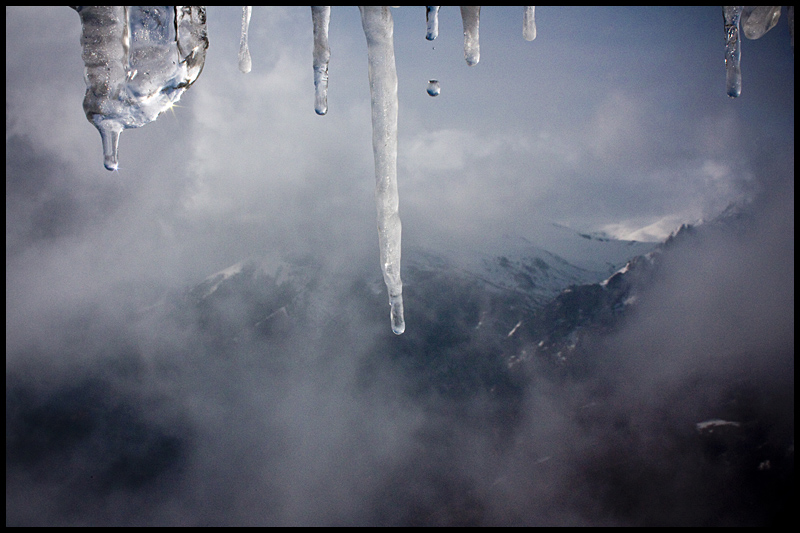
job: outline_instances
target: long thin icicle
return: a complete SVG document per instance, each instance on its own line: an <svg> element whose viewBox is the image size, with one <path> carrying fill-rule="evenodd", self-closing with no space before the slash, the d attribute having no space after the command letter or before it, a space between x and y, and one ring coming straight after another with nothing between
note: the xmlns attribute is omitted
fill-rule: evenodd
<svg viewBox="0 0 800 533"><path fill-rule="evenodd" d="M479 35L479 22L481 6L460 6L461 13L464 32L464 52L466 61L469 66L473 66L477 64L480 58Z"/></svg>
<svg viewBox="0 0 800 533"><path fill-rule="evenodd" d="M728 96L734 98L740 96L741 92L741 73L740 64L741 48L740 25L740 19L742 11L742 6L723 6L723 11L725 35L725 57L726 79L726 88Z"/></svg>
<svg viewBox="0 0 800 533"><path fill-rule="evenodd" d="M533 41L536 37L535 12L535 6L525 6L523 16L523 38L527 41Z"/></svg>
<svg viewBox="0 0 800 533"><path fill-rule="evenodd" d="M360 10L367 43L372 116L373 142L376 178L376 195L380 256L384 279L389 293L391 325L394 334L402 334L405 329L400 271L401 247L401 224L398 210L399 202L397 187L397 148L398 86L393 41L393 20L389 7L361 6Z"/></svg>
<svg viewBox="0 0 800 533"><path fill-rule="evenodd" d="M330 51L328 41L328 36L330 17L330 6L311 6L313 27L314 42L313 51L313 62L315 93L315 110L318 115L326 115L327 109L328 67L330 56Z"/></svg>
<svg viewBox="0 0 800 533"><path fill-rule="evenodd" d="M427 26L426 39L431 41L436 39L438 35L438 12L441 6L426 6L426 18Z"/></svg>
<svg viewBox="0 0 800 533"><path fill-rule="evenodd" d="M243 6L243 12L240 45L238 58L239 62L239 68L242 73L250 73L252 66L252 62L248 44L248 33L252 10L252 6Z"/></svg>

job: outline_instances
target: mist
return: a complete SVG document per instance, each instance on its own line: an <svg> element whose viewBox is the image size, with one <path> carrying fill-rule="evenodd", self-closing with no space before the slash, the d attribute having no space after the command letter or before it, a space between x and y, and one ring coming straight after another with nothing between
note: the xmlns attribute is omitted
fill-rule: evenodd
<svg viewBox="0 0 800 533"><path fill-rule="evenodd" d="M237 72L238 10L209 9L210 46L207 68L176 109L144 128L122 133L119 173L103 170L99 136L80 110L84 87L77 15L69 9L7 8L6 261L7 525L632 525L767 525L781 520L793 500L794 374L794 177L793 64L785 21L759 41L744 41L743 96L734 102L725 97L720 13L626 10L617 21L539 9L537 41L522 42L515 13L483 11L481 64L471 70L463 64L460 21L443 8L436 50L424 41L424 15L394 10L400 91L400 194L405 246L423 248L446 239L477 250L506 230L532 236L542 220L623 236L661 220L708 221L664 248L658 268L640 288L637 300L611 328L590 329L563 359L531 356L540 340L523 323L518 336L506 335L523 317L517 301L493 296L468 280L404 270L407 331L392 335L378 261L365 47L356 15L332 14L329 116L313 114L310 15L287 9L254 12L251 31L254 71L245 78ZM203 301L193 292L209 275L246 259L261 267L242 285ZM650 71L646 55L667 42L674 70ZM303 275L300 292L275 270L287 260ZM738 423L704 434L696 424L717 419ZM440 97L427 97L424 84L436 74L443 82ZM738 206L734 220L712 222L732 201ZM507 98L495 97L502 75ZM642 41L642 56L625 44ZM502 34L512 20L515 41ZM589 41L595 24L607 29ZM652 25L660 14L671 24ZM596 79L594 92L581 82Z"/></svg>

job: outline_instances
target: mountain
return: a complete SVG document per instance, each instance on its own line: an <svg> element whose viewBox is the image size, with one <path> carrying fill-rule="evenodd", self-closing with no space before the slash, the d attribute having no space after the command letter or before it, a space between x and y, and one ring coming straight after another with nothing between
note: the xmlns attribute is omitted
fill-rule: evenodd
<svg viewBox="0 0 800 533"><path fill-rule="evenodd" d="M412 323L419 323L419 316L430 314L431 296L438 294L465 292L450 299L455 302L470 294L480 292L487 301L505 302L490 312L484 309L474 317L474 328L482 327L485 320L495 323L506 333L525 315L540 309L568 287L602 282L633 258L654 249L658 244L615 240L610 238L579 233L563 226L551 224L537 238L537 242L545 243L549 250L521 236L503 235L490 241L480 249L444 244L431 248L412 247L405 250L403 261L404 292ZM234 336L241 330L265 327L275 321L302 316L305 322L312 316L322 321L336 307L335 300L353 288L348 285L363 283L371 297L384 293L379 273L362 271L354 273L336 272L316 258L303 257L282 259L264 258L244 260L211 275L187 291L185 298L201 312L202 322L207 327L221 328ZM445 312L435 312L437 325ZM421 313L414 318L415 308Z"/></svg>
<svg viewBox="0 0 800 533"><path fill-rule="evenodd" d="M697 227L684 227L663 245L624 243L551 225L552 242L499 236L476 249L454 245L408 250L403 259L408 329L399 337L389 329L385 288L379 270L361 260L338 266L309 256L242 260L135 314L90 306L70 311L70 333L50 351L24 353L27 364L7 373L7 478L10 524L36 524L487 525L763 525L779 521L793 500L793 340L792 307L784 304L794 254L772 255L743 246L781 232L753 233L746 218L733 216ZM68 371L46 369L70 358L82 364Z"/></svg>

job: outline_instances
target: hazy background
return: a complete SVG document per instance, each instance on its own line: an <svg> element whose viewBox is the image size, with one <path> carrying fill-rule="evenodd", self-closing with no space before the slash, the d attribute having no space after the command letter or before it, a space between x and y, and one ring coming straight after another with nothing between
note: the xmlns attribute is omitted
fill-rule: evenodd
<svg viewBox="0 0 800 533"><path fill-rule="evenodd" d="M668 445L702 419L726 417L718 408L733 382L754 381L756 413L770 413L781 439L793 433L793 286L794 66L784 11L776 29L742 47L742 97L726 97L721 8L539 8L535 42L521 37L522 8L483 8L481 20L481 63L470 68L464 60L460 13L453 6L441 9L438 40L425 41L425 8L393 9L400 104L398 173L404 246L432 246L443 240L477 248L508 231L536 241L536 227L551 222L622 237L665 236L682 222L712 218L732 202L749 203L756 216L743 235L708 240L680 253L628 329L596 348L598 360L614 360L587 383L554 384L526 374L516 384L514 432L498 435L487 422L503 399L479 394L468 399L406 394L406 377L393 362L404 338L392 336L384 307L376 314L334 283L322 305L342 302L341 321L268 346L249 346L221 357L191 325L141 318L141 310L248 256L323 255L340 270L379 275L366 45L357 8L332 8L327 116L315 115L309 8L255 8L249 32L254 70L243 76L237 66L241 9L208 8L209 49L204 70L176 108L142 129L122 133L118 173L103 169L100 136L84 115L79 16L69 8L6 8L6 254L7 446L7 523L277 524L410 523L416 515L423 523L720 523L739 500L722 498L726 513L714 514L711 496L676 472L693 472L714 488L727 482L683 462L683 448ZM634 457L642 466L616 484L596 472L621 457ZM585 423L574 413L595 401L601 389L604 406ZM745 507L730 523L764 520L764 514ZM633 479L660 479L658 494L629 481ZM425 90L429 79L440 79L442 94L432 99ZM410 325L414 302L405 302Z"/></svg>

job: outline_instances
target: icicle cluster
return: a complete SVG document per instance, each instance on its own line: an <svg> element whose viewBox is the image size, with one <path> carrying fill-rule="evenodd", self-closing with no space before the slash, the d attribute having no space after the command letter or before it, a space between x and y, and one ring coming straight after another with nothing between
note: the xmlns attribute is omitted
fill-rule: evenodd
<svg viewBox="0 0 800 533"><path fill-rule="evenodd" d="M102 138L105 168L117 170L119 137L122 129L142 126L176 103L182 94L197 78L202 70L208 45L205 8L193 6L143 7L92 6L75 8L82 21L82 43L87 89L83 105L88 120L98 128ZM393 39L393 20L389 7L360 7L367 44L376 180L376 196L381 265L390 300L392 330L400 335L405 329L400 271L401 227L398 208L397 175L397 83ZM723 6L727 95L734 97L741 95L741 32L749 39L758 39L775 26L780 16L780 6ZM328 67L331 55L328 40L331 6L312 6L315 110L320 116L327 113ZM480 6L461 6L464 37L464 57L470 67L480 61L479 31ZM246 74L252 66L247 35L253 6L243 6L238 68ZM523 39L530 41L536 39L535 7L526 5L523 9ZM438 35L438 6L426 6L427 40L435 40ZM432 96L440 95L440 81L431 79L426 92ZM789 5L787 17L793 46L793 7Z"/></svg>

